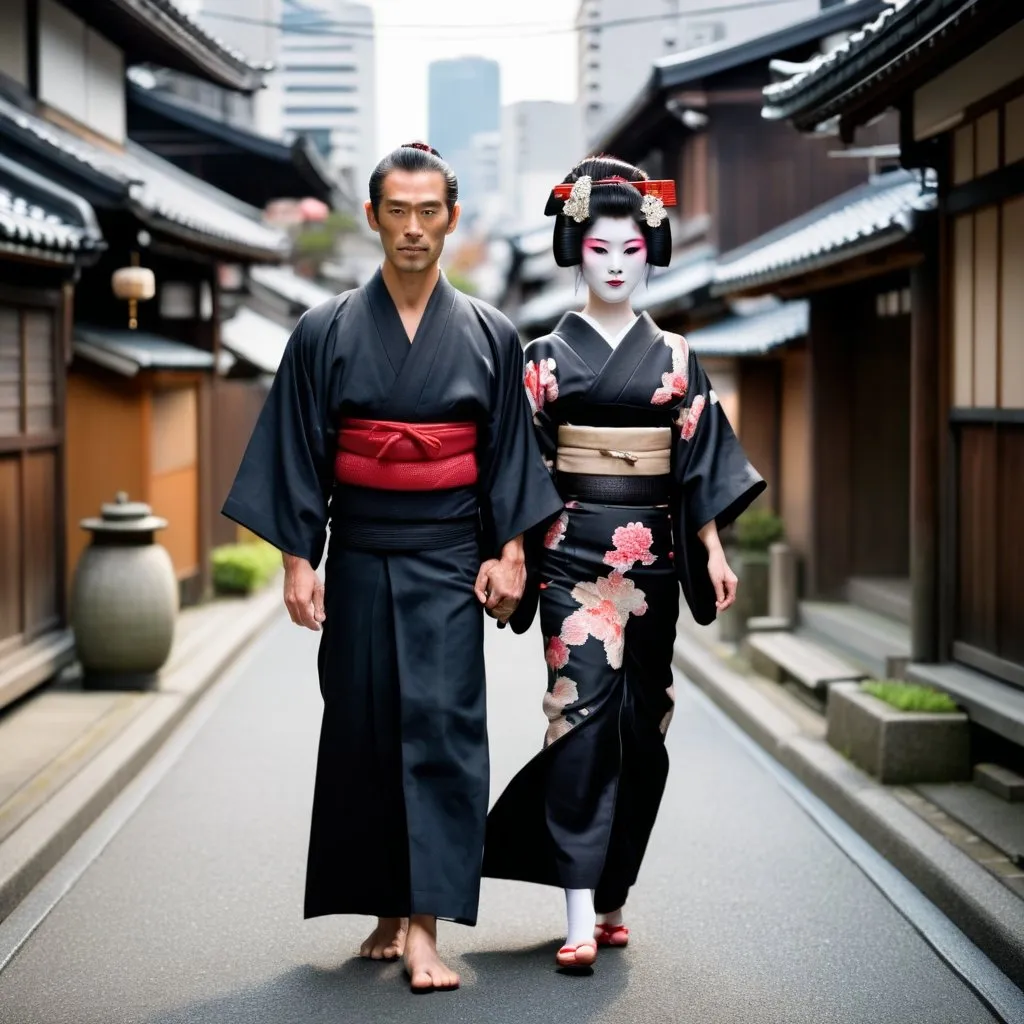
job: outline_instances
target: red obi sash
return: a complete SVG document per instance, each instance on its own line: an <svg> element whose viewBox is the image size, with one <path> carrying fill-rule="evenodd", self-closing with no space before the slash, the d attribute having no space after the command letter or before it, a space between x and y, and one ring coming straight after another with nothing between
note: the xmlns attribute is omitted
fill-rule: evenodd
<svg viewBox="0 0 1024 1024"><path fill-rule="evenodd" d="M477 429L474 423L409 424L400 422L346 419L341 424L335 461L335 478L341 483L385 490L408 491L429 491L471 486L477 482L478 474L476 455Z"/></svg>

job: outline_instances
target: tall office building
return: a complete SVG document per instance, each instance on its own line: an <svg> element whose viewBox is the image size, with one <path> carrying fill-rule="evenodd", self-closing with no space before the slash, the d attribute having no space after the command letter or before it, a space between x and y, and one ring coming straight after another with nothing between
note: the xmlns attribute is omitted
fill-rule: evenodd
<svg viewBox="0 0 1024 1024"><path fill-rule="evenodd" d="M429 68L429 112L428 121L429 143L457 167L460 157L469 156L473 136L497 132L500 128L500 66L496 61L480 57L466 57L432 62Z"/></svg>
<svg viewBox="0 0 1024 1024"><path fill-rule="evenodd" d="M281 0L281 34L279 56L282 131L287 140L300 133L309 136L334 169L348 176L356 195L362 195L378 156L376 149L375 40L373 11L368 5L337 0Z"/></svg>
<svg viewBox="0 0 1024 1024"><path fill-rule="evenodd" d="M506 106L502 111L500 176L503 211L510 222L517 227L530 227L543 220L543 213L550 190L585 154L580 113L576 104L547 101L524 101Z"/></svg>
<svg viewBox="0 0 1024 1024"><path fill-rule="evenodd" d="M622 114L649 78L652 62L671 54L702 47L734 45L816 15L821 7L820 0L793 0L760 4L755 0L733 4L729 10L721 0L581 0L576 21L578 45L578 98L583 112L585 140L593 141Z"/></svg>

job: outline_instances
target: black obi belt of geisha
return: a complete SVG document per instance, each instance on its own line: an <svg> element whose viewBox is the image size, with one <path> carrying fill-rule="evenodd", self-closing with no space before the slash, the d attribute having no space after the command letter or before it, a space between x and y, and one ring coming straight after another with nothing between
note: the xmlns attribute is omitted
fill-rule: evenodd
<svg viewBox="0 0 1024 1024"><path fill-rule="evenodd" d="M620 428L564 425L559 426L557 455L555 465L559 489L564 498L610 504L651 505L667 503L671 492L671 457L672 433L669 427L628 427Z"/></svg>

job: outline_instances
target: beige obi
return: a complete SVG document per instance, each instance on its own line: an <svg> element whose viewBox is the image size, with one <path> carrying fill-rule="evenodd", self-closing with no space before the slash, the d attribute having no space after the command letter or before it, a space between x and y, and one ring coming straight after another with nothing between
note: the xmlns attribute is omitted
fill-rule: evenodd
<svg viewBox="0 0 1024 1024"><path fill-rule="evenodd" d="M657 476L670 474L672 431L667 427L628 427L620 428L559 425L556 470L566 473L609 476Z"/></svg>

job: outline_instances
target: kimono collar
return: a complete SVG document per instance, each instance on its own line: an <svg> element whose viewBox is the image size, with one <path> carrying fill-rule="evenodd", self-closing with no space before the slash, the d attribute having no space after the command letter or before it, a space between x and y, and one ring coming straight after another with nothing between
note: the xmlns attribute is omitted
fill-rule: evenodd
<svg viewBox="0 0 1024 1024"><path fill-rule="evenodd" d="M594 326L590 320L575 312L565 313L552 332L567 341L595 374L600 373L613 355L617 361L636 345L642 354L654 340L660 338L661 332L646 311L638 316L619 338L614 347L599 329Z"/></svg>
<svg viewBox="0 0 1024 1024"><path fill-rule="evenodd" d="M614 336L610 335L598 321L583 311L578 311L571 314L580 317L599 333L613 350L628 335L639 318L639 315L635 314L631 320Z"/></svg>

